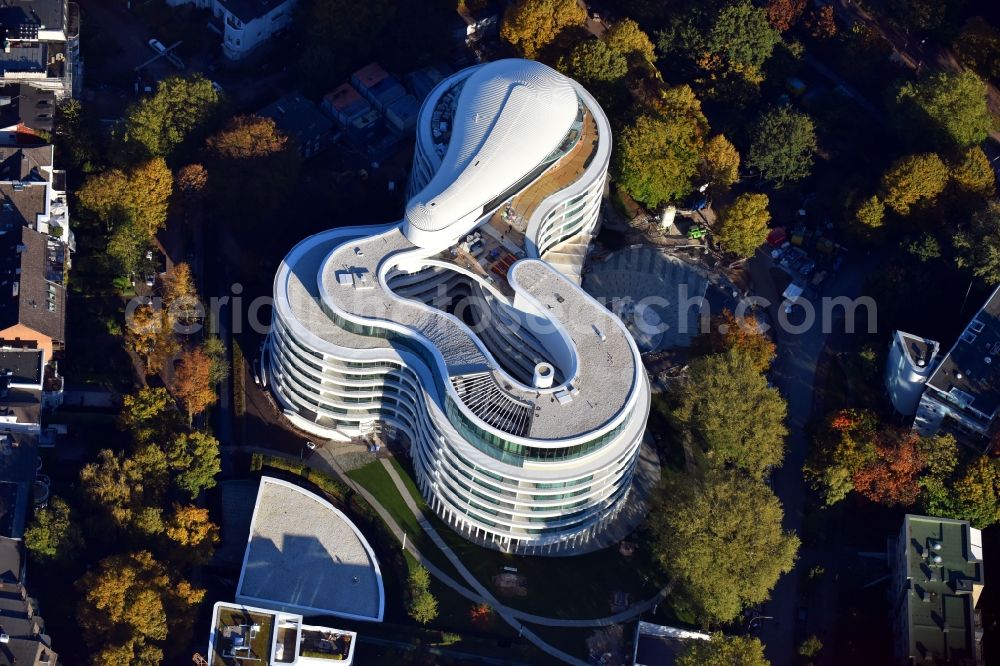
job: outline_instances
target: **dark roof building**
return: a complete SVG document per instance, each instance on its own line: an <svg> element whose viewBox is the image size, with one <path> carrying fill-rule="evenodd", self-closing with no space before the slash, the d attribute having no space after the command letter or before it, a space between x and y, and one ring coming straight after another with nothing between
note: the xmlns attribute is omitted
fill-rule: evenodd
<svg viewBox="0 0 1000 666"><path fill-rule="evenodd" d="M23 538L27 518L34 499L36 475L38 468L38 436L25 430L19 430L4 422L0 426L0 536L18 539ZM45 496L48 490L40 486L38 492ZM17 392L15 400L22 395L28 396L28 392Z"/></svg>
<svg viewBox="0 0 1000 666"><path fill-rule="evenodd" d="M994 432L997 413L1000 408L1000 289L996 289L979 312L973 317L948 353L937 361L928 379L916 411L914 429L922 435L933 435L944 427L960 437L988 437Z"/></svg>
<svg viewBox="0 0 1000 666"><path fill-rule="evenodd" d="M324 148L331 142L333 125L330 119L320 111L314 103L297 93L290 93L260 110L258 115L272 118L279 129L297 142L299 152L305 157L310 157Z"/></svg>
<svg viewBox="0 0 1000 666"><path fill-rule="evenodd" d="M75 80L79 89L80 62L79 57L79 5L65 0L4 0L0 5L0 36L5 46L0 52L0 76L4 83L20 83L25 73L32 73L30 85L52 91L61 99L73 95Z"/></svg>
<svg viewBox="0 0 1000 666"><path fill-rule="evenodd" d="M454 72L453 69L446 65L435 65L426 67L407 74L405 78L410 89L416 98L421 102L428 96L435 86Z"/></svg>
<svg viewBox="0 0 1000 666"><path fill-rule="evenodd" d="M6 640L0 640L0 666L58 666L58 654L51 648L51 639L45 632L44 620L38 613L38 603L28 595L25 585L25 560L22 541L0 537L0 636L6 636Z"/></svg>
<svg viewBox="0 0 1000 666"><path fill-rule="evenodd" d="M414 133L420 108L420 104L413 95L407 95L391 103L386 110L386 117L393 131L402 136L410 135Z"/></svg>
<svg viewBox="0 0 1000 666"><path fill-rule="evenodd" d="M67 3L63 0L5 0L0 7L0 24L6 32L6 39L26 39L37 38L40 31L47 30L58 31L64 29L67 17Z"/></svg>
<svg viewBox="0 0 1000 666"><path fill-rule="evenodd" d="M23 226L0 230L0 342L10 346L42 348L49 359L55 349L61 349L65 338L65 303L64 270L66 247L62 242Z"/></svg>
<svg viewBox="0 0 1000 666"><path fill-rule="evenodd" d="M41 390L44 376L44 368L46 360L43 351L38 349L22 349L7 347L0 347L0 400L4 397L2 393L11 387L34 388Z"/></svg>
<svg viewBox="0 0 1000 666"><path fill-rule="evenodd" d="M50 90L44 90L25 83L10 83L0 85L0 129L7 128L26 128L30 130L49 131L53 130L56 101L54 92Z"/></svg>
<svg viewBox="0 0 1000 666"><path fill-rule="evenodd" d="M895 572L890 595L895 643L896 661L901 666L936 666L942 664L977 666L984 663L981 646L983 631L981 619L976 609L984 584L982 537L980 530L971 528L969 522L916 515L906 515L896 546Z"/></svg>

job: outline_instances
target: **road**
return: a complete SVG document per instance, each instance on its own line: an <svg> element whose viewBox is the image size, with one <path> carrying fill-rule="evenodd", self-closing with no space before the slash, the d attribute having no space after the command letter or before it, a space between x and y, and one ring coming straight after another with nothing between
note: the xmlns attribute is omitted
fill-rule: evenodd
<svg viewBox="0 0 1000 666"><path fill-rule="evenodd" d="M803 477L802 468L809 451L808 424L813 415L816 367L829 337L817 317L817 322L803 333L793 334L778 328L776 332L777 354L772 371L773 382L788 402L788 436L784 464L773 476L773 489L782 503L785 513L784 528L802 534L807 489ZM802 572L814 558L814 554L803 551L794 570L780 579L763 614L773 619L763 620L759 636L766 646L766 653L773 666L792 666L797 660L797 644L806 636L797 634L796 625ZM772 304L769 309L770 321L778 323L781 313L781 292L774 284L770 274L771 258L761 250L748 264L755 294L768 299ZM859 295L865 271L859 266L847 265L826 284L823 296L832 297L843 295L853 297ZM819 609L811 608L810 626L834 627L833 618L818 616L817 611L832 612L836 609ZM815 305L818 313L822 311L818 301ZM799 323L792 314L792 324Z"/></svg>
<svg viewBox="0 0 1000 666"><path fill-rule="evenodd" d="M861 23L875 30L889 42L902 62L919 74L924 67L935 71L957 73L965 69L950 48L939 44L928 38L922 39L917 35L910 35L885 25L851 0L833 0L827 4L833 4L835 13L841 22L851 26ZM988 107L995 116L1000 116L1000 90L993 84L986 82ZM990 131L990 137L996 142L1000 143L1000 130L995 129Z"/></svg>

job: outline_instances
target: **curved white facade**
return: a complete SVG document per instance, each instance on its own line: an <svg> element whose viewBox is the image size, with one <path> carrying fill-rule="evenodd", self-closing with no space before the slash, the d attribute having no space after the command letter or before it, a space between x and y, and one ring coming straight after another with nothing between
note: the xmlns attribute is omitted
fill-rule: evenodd
<svg viewBox="0 0 1000 666"><path fill-rule="evenodd" d="M630 487L649 408L649 388L637 347L620 321L578 287L572 271L549 259L574 243L585 246L596 225L612 141L608 121L594 99L577 84L538 62L505 60L469 68L441 82L425 102L420 115L409 201L403 221L381 226L338 228L305 239L290 252L276 274L274 319L266 350L266 379L293 424L322 437L345 439L387 424L408 439L420 489L433 509L460 533L479 543L515 552L565 554L595 536L618 512Z"/></svg>

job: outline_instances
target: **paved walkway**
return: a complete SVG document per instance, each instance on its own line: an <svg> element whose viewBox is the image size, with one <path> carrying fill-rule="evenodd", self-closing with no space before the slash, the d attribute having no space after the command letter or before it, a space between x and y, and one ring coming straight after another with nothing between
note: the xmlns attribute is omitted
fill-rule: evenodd
<svg viewBox="0 0 1000 666"><path fill-rule="evenodd" d="M387 459L380 459L403 499L429 537L448 559L472 588L471 590L435 565L414 546L412 540L407 540L405 549L440 582L473 603L486 603L524 637L546 653L566 663L585 666L586 663L550 645L522 623L528 623L543 626L565 628L583 628L607 626L632 621L664 600L673 589L673 581L651 598L632 605L626 610L610 616L591 619L567 619L539 616L503 605L478 581L444 541L423 514L395 469ZM307 465L341 480L370 504L395 537L402 543L405 533L385 508L369 491L349 477L333 457L323 449L318 449L305 461ZM242 447L243 451L257 452L291 459L295 456L262 447Z"/></svg>

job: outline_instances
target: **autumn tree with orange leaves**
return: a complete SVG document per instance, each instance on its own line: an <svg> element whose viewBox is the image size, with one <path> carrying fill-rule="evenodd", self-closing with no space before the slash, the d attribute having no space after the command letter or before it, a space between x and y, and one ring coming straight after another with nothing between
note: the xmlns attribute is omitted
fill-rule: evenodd
<svg viewBox="0 0 1000 666"><path fill-rule="evenodd" d="M211 380L213 363L212 359L200 348L194 348L183 353L174 374L173 383L173 392L183 407L189 421L215 403L217 399L215 387Z"/></svg>
<svg viewBox="0 0 1000 666"><path fill-rule="evenodd" d="M915 503L920 495L921 487L918 479L926 464L918 449L920 437L911 431L894 430L882 433L874 448L874 460L854 472L853 477L854 489L864 497L874 502L889 506L909 506Z"/></svg>
<svg viewBox="0 0 1000 666"><path fill-rule="evenodd" d="M697 338L693 344L694 352L701 354L715 354L731 351L743 357L755 368L762 373L769 371L777 347L763 331L754 314L746 314L739 318L727 309L720 314L712 319L710 332Z"/></svg>
<svg viewBox="0 0 1000 666"><path fill-rule="evenodd" d="M780 32L786 32L796 25L801 18L805 10L807 4L807 0L769 0L767 7L767 12L768 20L772 26Z"/></svg>

